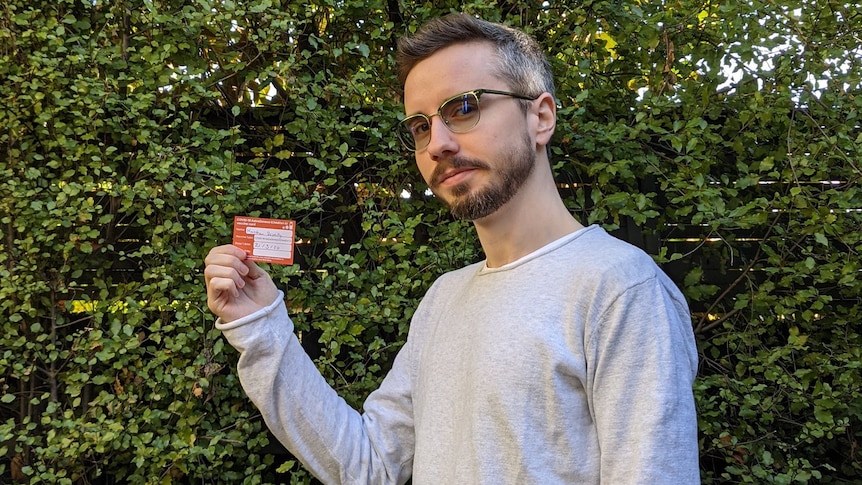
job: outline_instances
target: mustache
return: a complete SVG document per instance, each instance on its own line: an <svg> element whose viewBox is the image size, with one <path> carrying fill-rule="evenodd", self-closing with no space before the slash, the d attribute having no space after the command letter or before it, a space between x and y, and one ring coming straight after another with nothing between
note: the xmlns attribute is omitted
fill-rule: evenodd
<svg viewBox="0 0 862 485"><path fill-rule="evenodd" d="M431 176L431 181L434 186L439 184L444 174L449 170L468 169L489 169L491 165L481 160L463 157L455 157L445 161L441 161L434 169Z"/></svg>

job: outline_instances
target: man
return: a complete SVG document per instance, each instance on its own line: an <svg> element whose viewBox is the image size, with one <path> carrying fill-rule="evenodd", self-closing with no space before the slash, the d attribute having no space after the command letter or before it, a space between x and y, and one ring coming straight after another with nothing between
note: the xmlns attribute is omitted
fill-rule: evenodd
<svg viewBox="0 0 862 485"><path fill-rule="evenodd" d="M399 128L399 137L413 151L422 176L456 216L473 220L487 260L441 276L429 290L414 314L408 338L380 388L367 397L362 414L350 408L324 381L297 341L280 292L266 274L233 245L214 248L206 259L207 301L227 339L241 352L238 367L241 383L278 439L325 483L403 483L412 476L413 484L699 484L697 429L692 387L698 360L687 305L678 290L646 254L593 226L586 228L573 219L560 198L552 176L547 147L555 127L554 87L546 59L533 39L516 30L459 14L431 21L414 36L399 42L398 61L407 117Z"/></svg>

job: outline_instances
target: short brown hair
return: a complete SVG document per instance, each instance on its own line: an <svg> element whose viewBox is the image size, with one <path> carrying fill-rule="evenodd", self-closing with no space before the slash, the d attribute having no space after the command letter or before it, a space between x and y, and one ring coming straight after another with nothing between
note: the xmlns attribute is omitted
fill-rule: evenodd
<svg viewBox="0 0 862 485"><path fill-rule="evenodd" d="M409 73L416 64L442 49L451 45L470 42L487 42L495 46L497 59L496 74L509 85L510 89L527 96L537 96L545 92L555 95L554 83L549 63L543 51L534 38L521 31L501 24L485 21L466 14L451 14L430 21L423 26L413 35L399 39L397 46L396 62L399 81L403 85Z"/></svg>

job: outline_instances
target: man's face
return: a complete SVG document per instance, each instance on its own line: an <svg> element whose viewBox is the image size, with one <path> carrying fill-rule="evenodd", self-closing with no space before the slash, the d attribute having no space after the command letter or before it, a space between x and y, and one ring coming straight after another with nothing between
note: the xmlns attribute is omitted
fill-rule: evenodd
<svg viewBox="0 0 862 485"><path fill-rule="evenodd" d="M432 116L430 141L427 147L416 152L417 165L433 193L449 206L455 217L472 220L481 219L494 213L514 196L533 171L536 159L535 144L527 130L525 116L517 100L507 96L487 94L481 97L479 123L467 133L456 134L450 131L439 116ZM434 114L444 100L461 93L478 89L509 90L508 86L492 74L493 47L485 43L453 44L419 63L412 69L405 82L405 110L408 115L416 113Z"/></svg>

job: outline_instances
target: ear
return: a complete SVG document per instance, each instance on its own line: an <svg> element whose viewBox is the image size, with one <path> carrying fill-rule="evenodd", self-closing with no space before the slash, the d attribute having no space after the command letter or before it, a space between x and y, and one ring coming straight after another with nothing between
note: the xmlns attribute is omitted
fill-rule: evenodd
<svg viewBox="0 0 862 485"><path fill-rule="evenodd" d="M556 104L555 100L551 94L546 92L539 96L533 103L533 110L537 120L536 129L536 141L537 145L546 146L549 144L554 132L556 124Z"/></svg>

